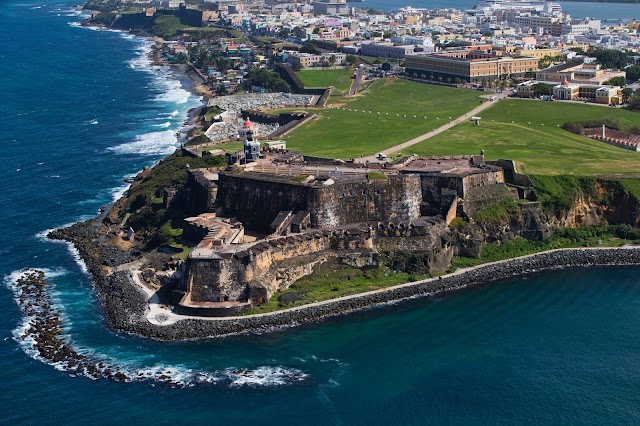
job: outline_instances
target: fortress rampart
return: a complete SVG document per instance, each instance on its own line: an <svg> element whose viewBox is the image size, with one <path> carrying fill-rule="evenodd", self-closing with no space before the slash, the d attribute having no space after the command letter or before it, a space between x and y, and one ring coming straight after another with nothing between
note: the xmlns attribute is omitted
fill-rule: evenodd
<svg viewBox="0 0 640 426"><path fill-rule="evenodd" d="M210 172L206 169L187 169L187 204L189 213L196 214L214 211L214 204L217 197L218 187L213 179L215 173Z"/></svg>
<svg viewBox="0 0 640 426"><path fill-rule="evenodd" d="M363 221L408 220L420 217L420 178L415 175L390 175L387 179L369 180L365 177L354 177L350 180L337 182L327 185L328 180L306 184L293 182L289 176L277 176L246 172L240 174L220 173L218 196L218 204L245 224L245 227L267 232L271 224L280 211L310 211L311 226L315 228L333 228Z"/></svg>
<svg viewBox="0 0 640 426"><path fill-rule="evenodd" d="M207 170L189 170L187 192L191 211L197 214L215 210L221 217L193 218L185 235L197 238L207 233L188 258L183 287L187 294L183 300L187 308L203 307L218 312L219 308L229 307L231 313L267 301L277 291L286 289L297 280L314 272L319 264L332 260L357 268L378 266L379 254L390 256L418 256L422 271L444 270L449 265L454 251L448 225L461 210L466 214L486 207L482 200L493 204L513 195L505 185L501 167L486 164L480 156L468 158L438 158L416 159L398 168L389 169L381 179L372 179L366 169L358 170L339 164L314 164L311 168L283 166L279 175L277 161L255 167L262 172L238 169L216 173L216 182ZM244 238L245 230L250 234L269 235L264 239L251 242ZM315 176L307 173L319 172L327 174Z"/></svg>
<svg viewBox="0 0 640 426"><path fill-rule="evenodd" d="M434 258L439 255L448 263L452 252L442 245L442 237L447 231L447 224L442 218L434 217L405 222L377 222L363 223L336 230L314 230L299 234L265 240L255 243L228 247L220 251L196 249L189 258L188 264L187 289L191 303L222 302L245 302L260 303L266 301L274 292L287 288L298 279L313 272L313 267L332 258L338 258L345 263L358 267L377 266L378 252L399 251L405 252L426 251L433 254L430 258L434 262L443 263Z"/></svg>

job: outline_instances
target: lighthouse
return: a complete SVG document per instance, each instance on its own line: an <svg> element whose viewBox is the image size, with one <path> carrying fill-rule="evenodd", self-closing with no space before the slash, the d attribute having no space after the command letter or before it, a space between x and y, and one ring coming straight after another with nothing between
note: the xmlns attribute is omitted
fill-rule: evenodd
<svg viewBox="0 0 640 426"><path fill-rule="evenodd" d="M244 146L245 162L254 162L258 160L260 152L260 143L256 140L254 140L253 135L253 131L248 129L244 142Z"/></svg>

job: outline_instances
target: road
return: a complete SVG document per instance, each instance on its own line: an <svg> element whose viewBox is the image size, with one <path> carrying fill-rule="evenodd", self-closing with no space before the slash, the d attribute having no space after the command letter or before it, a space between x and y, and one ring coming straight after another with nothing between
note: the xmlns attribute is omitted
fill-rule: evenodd
<svg viewBox="0 0 640 426"><path fill-rule="evenodd" d="M485 96L488 98L495 96L497 99L494 101L486 101L464 114L439 127L410 140L389 148L384 151L389 156L390 154L398 152L439 134L449 129L458 124L467 120L492 106L496 102L507 97L509 92L504 92L502 93L497 93ZM356 159L356 162L360 163L369 162L381 162L376 157L376 155L369 155L371 156L361 157Z"/></svg>
<svg viewBox="0 0 640 426"><path fill-rule="evenodd" d="M364 75L364 68L363 66L359 66L356 71L356 75L352 82L350 89L347 96L352 96L356 94L362 81L363 81Z"/></svg>

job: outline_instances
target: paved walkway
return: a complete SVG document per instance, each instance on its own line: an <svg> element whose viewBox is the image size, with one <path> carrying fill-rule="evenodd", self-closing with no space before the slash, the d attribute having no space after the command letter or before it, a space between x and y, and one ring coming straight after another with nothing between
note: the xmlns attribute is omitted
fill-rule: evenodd
<svg viewBox="0 0 640 426"><path fill-rule="evenodd" d="M273 316L288 312L292 312L330 304L341 301L366 297L374 294L387 292L406 287L411 287L445 278L464 274L482 268L494 265L503 264L507 264L513 261L534 258L538 256L551 253L572 251L573 250L590 251L624 249L631 249L640 250L640 247L631 245L625 245L618 247L579 247L556 249L552 249L508 259L501 260L458 269L453 272L440 276L401 284L361 293L352 294L340 297L264 313L250 315L255 318ZM203 317L176 314L162 306L155 304L150 298L149 303L149 310L146 316L148 322L155 325L164 326L170 325L182 320L190 319L208 321L232 321L247 318L247 316ZM152 291L138 281L136 274L132 274L132 282L140 287L148 294Z"/></svg>
<svg viewBox="0 0 640 426"><path fill-rule="evenodd" d="M496 102L507 97L508 92L501 93L497 93L485 96L488 98L495 96L497 99L494 101L487 100L473 109L459 117L441 126L415 138L389 148L384 151L388 156L393 153L398 152L439 134L462 122L467 120L492 106ZM359 163L370 162L380 162L375 155L368 156L355 159Z"/></svg>

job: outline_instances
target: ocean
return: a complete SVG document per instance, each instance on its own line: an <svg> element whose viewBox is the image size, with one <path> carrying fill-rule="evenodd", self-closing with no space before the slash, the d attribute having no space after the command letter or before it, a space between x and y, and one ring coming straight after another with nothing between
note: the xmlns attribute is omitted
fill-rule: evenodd
<svg viewBox="0 0 640 426"><path fill-rule="evenodd" d="M573 19L590 17L594 19L611 20L620 20L627 22L640 19L640 3L609 3L577 1L559 1L564 12L569 13ZM352 3L358 7L369 7L381 10L389 10L408 6L412 6L418 8L456 8L462 10L472 9L480 1L467 0L365 0L361 3Z"/></svg>
<svg viewBox="0 0 640 426"><path fill-rule="evenodd" d="M640 319L640 267L578 269L547 272L431 299L416 299L310 325L257 336L240 336L200 342L161 343L108 330L88 275L69 246L44 239L46 230L94 216L99 207L116 199L125 189L124 179L174 150L188 110L199 105L201 100L188 92L188 82L166 69L154 69L147 58L149 43L120 32L92 30L76 26L80 16L69 1L34 3L6 0L0 4L0 69L2 80L0 141L4 152L0 168L0 181L4 183L0 215L3 231L0 246L0 273L5 285L0 288L0 422L8 424L139 424L313 424L572 423L640 423L640 337L636 329ZM75 349L145 379L131 384L73 376L40 359L28 345L15 337L26 323L14 300L14 281L26 269L43 269L52 283L51 294L65 324L64 333ZM152 380L163 375L171 379L168 385Z"/></svg>

